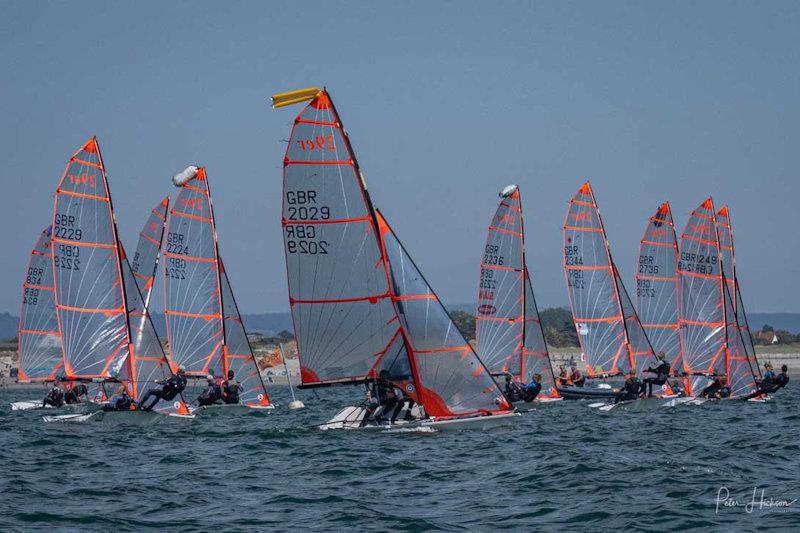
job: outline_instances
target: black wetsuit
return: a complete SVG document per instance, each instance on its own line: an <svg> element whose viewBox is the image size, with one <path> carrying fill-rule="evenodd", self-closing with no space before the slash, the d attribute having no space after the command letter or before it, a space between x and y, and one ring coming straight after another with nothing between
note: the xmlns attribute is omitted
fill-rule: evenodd
<svg viewBox="0 0 800 533"><path fill-rule="evenodd" d="M397 396L394 385L387 380L381 379L379 378L376 383L377 393L379 401L379 405L383 406L383 410L376 418L376 420L381 421L384 417L383 415L393 410L393 417L399 402L401 407L402 405Z"/></svg>
<svg viewBox="0 0 800 533"><path fill-rule="evenodd" d="M133 403L133 399L126 393L122 393L112 397L107 404L102 407L102 411L126 411L130 410Z"/></svg>
<svg viewBox="0 0 800 533"><path fill-rule="evenodd" d="M780 389L784 387L788 384L789 380L788 373L782 372L775 377L772 389L770 392L775 392Z"/></svg>
<svg viewBox="0 0 800 533"><path fill-rule="evenodd" d="M647 371L655 373L657 377L649 377L643 380L644 385L647 387L647 396L652 397L652 389L654 384L659 385L664 385L668 380L670 369L670 364L663 359L656 368L648 368Z"/></svg>
<svg viewBox="0 0 800 533"><path fill-rule="evenodd" d="M614 402L615 404L624 401L637 399L641 389L641 383L635 376L627 379L617 395Z"/></svg>
<svg viewBox="0 0 800 533"><path fill-rule="evenodd" d="M722 386L721 382L716 378L711 384L702 390L699 396L706 398L715 397L720 390Z"/></svg>
<svg viewBox="0 0 800 533"><path fill-rule="evenodd" d="M525 402L532 402L538 395L541 391L542 387L541 383L534 380L523 388L523 398Z"/></svg>
<svg viewBox="0 0 800 533"><path fill-rule="evenodd" d="M231 380L227 380L223 383L222 394L222 398L225 404L238 404L240 401L239 394L242 389L241 385L234 379L229 379Z"/></svg>
<svg viewBox="0 0 800 533"><path fill-rule="evenodd" d="M506 383L505 388L505 394L511 402L515 402L519 401L523 399L523 394L521 388L519 384L512 380L512 381Z"/></svg>
<svg viewBox="0 0 800 533"><path fill-rule="evenodd" d="M185 389L187 382L185 375L180 374L173 375L159 387L149 389L141 400L138 405L141 410L150 411L160 399L170 401L173 399ZM148 406L147 401L152 398L154 399Z"/></svg>
<svg viewBox="0 0 800 533"><path fill-rule="evenodd" d="M220 386L216 383L210 383L207 387L203 392L197 399L198 405L203 406L213 405L214 404L219 403L222 395Z"/></svg>
<svg viewBox="0 0 800 533"><path fill-rule="evenodd" d="M729 397L731 393L731 388L726 385L723 386L719 388L718 394L719 398L727 398Z"/></svg>
<svg viewBox="0 0 800 533"><path fill-rule="evenodd" d="M48 393L43 402L44 405L49 405L57 408L64 405L64 394L61 388L55 385Z"/></svg>
<svg viewBox="0 0 800 533"><path fill-rule="evenodd" d="M80 383L65 393L64 398L66 404L75 404L81 402L81 397L87 394L88 390L84 384Z"/></svg>

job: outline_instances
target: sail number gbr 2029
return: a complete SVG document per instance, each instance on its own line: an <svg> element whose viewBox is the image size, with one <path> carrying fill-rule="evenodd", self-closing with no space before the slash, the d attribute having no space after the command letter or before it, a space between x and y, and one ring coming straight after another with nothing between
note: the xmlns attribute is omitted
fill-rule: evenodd
<svg viewBox="0 0 800 533"><path fill-rule="evenodd" d="M325 205L319 205L317 201L317 190L299 190L297 191L286 191L286 220L291 221L310 222L325 221L330 219L330 207ZM329 242L317 238L317 229L315 224L297 224L285 224L286 251L291 254L308 254L312 255L323 254L328 254Z"/></svg>

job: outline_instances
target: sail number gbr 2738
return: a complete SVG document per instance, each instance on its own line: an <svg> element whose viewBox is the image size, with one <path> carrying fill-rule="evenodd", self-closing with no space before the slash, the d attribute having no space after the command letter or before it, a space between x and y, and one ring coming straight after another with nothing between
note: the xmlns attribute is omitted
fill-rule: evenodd
<svg viewBox="0 0 800 533"><path fill-rule="evenodd" d="M317 204L317 191L313 190L286 191L286 221L314 222L330 220L330 206ZM285 225L286 248L288 253L295 254L308 254L312 255L323 254L328 254L329 243L324 240L319 240L317 236L317 229L315 224L292 223Z"/></svg>

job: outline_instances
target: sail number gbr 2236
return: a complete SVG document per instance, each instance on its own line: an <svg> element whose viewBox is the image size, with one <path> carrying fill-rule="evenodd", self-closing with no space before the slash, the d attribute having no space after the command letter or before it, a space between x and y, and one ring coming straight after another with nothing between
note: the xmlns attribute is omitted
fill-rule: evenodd
<svg viewBox="0 0 800 533"><path fill-rule="evenodd" d="M317 191L313 190L286 191L286 221L312 222L329 220L331 215L329 206L317 204ZM315 224L285 224L286 251L291 254L308 254L312 255L323 254L328 254L329 242L317 239L317 229Z"/></svg>

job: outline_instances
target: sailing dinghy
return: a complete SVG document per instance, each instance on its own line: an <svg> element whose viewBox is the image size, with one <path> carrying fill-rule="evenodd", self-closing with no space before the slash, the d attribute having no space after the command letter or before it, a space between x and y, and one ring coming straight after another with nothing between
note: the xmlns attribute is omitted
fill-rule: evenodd
<svg viewBox="0 0 800 533"><path fill-rule="evenodd" d="M204 167L190 166L173 178L173 184L180 190L169 212L166 249L164 253L165 313L168 339L171 357L177 364L185 366L187 377L204 387L207 375L213 375L218 383L225 379L229 371L233 371L242 388L238 404L221 404L203 407L245 411L252 409L273 409L270 402L243 325L228 277L219 254L216 227L207 176Z"/></svg>
<svg viewBox="0 0 800 533"><path fill-rule="evenodd" d="M64 358L64 368L67 380L94 382L105 388L106 398L113 393L107 388L122 384L136 401L151 387L172 374L174 368L163 351L126 256L118 237L108 184L97 140L93 136L70 159L55 194L52 243L55 302ZM191 417L180 396L172 402L159 401L154 411L168 416ZM61 417L46 417L47 421L75 418L75 414ZM125 416L130 412L113 412L105 415L114 417ZM135 323L143 318L143 328L137 332Z"/></svg>
<svg viewBox="0 0 800 533"><path fill-rule="evenodd" d="M680 310L679 317L685 390L690 397L697 396L716 377L725 376L731 389L731 398L739 398L747 395L755 389L755 375L737 323L728 283L725 277L725 257L721 254L717 223L712 199L708 198L691 213L681 238L679 269L680 287Z"/></svg>
<svg viewBox="0 0 800 533"><path fill-rule="evenodd" d="M582 351L582 358L586 360L586 387L558 386L558 392L566 398L613 398L617 392L605 381L611 378L620 378L632 369L640 376L646 368L657 364L653 349L612 259L606 235L595 199L589 183L585 182L571 199L564 225L564 271L575 326Z"/></svg>
<svg viewBox="0 0 800 533"><path fill-rule="evenodd" d="M720 252L722 259L723 274L728 284L728 289L732 299L733 308L738 326L741 332L741 336L744 343L745 352L749 358L757 380L761 381L762 375L752 339L745 309L742 301L740 288L736 271L736 266L732 226L728 207L724 206L716 213L717 230L720 243Z"/></svg>
<svg viewBox="0 0 800 533"><path fill-rule="evenodd" d="M541 375L542 390L535 401L548 402L562 399L558 394L548 350L545 340L525 259L523 221L519 188L514 184L501 190L499 204L488 228L487 238L481 260L478 296L476 308L476 335L478 356L495 377L509 376L520 385L528 384L536 373Z"/></svg>
<svg viewBox="0 0 800 533"><path fill-rule="evenodd" d="M354 153L328 92L312 88L272 96L274 108L311 100L295 118L284 160L282 221L288 277L289 301L297 340L303 388L365 384L382 374L416 404L411 409L407 405L392 427L418 430L480 428L509 423L516 414L486 368L449 318L446 310L381 214L373 206ZM364 404L345 408L320 429L386 428L376 417L382 408L372 410Z"/></svg>

